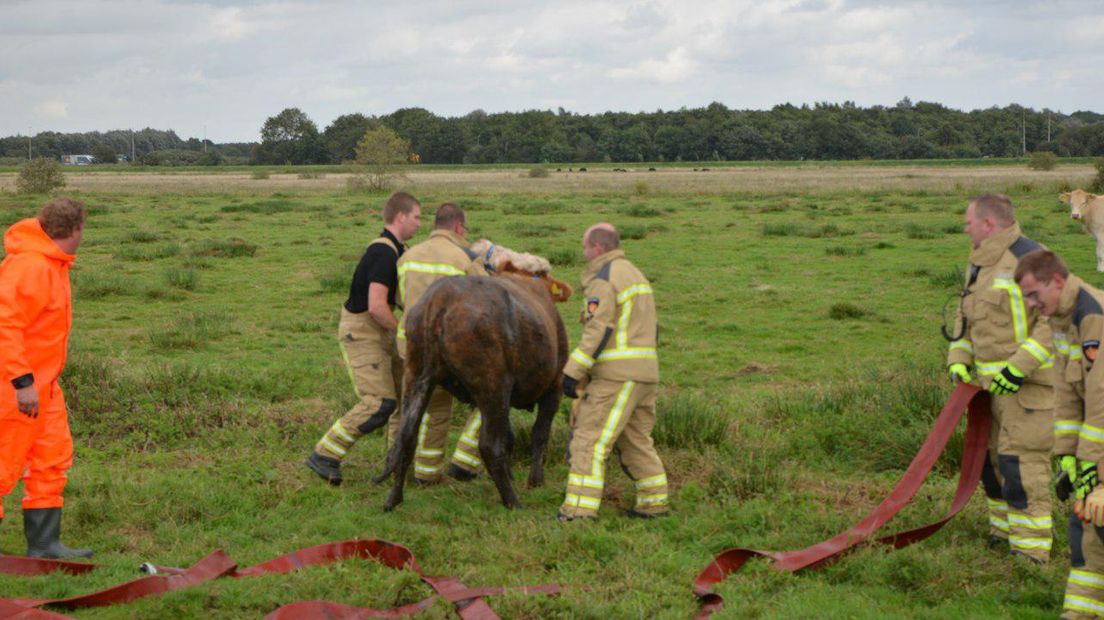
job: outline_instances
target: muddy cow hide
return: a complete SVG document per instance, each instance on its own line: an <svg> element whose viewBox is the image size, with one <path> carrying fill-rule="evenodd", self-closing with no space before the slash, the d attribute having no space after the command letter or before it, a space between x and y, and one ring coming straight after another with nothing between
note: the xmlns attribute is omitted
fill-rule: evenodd
<svg viewBox="0 0 1104 620"><path fill-rule="evenodd" d="M384 507L390 511L402 502L405 477L415 453L418 430L431 393L439 384L459 400L476 406L483 416L478 449L487 470L508 509L522 506L512 485L509 463L514 441L509 419L510 407L538 411L532 431L532 458L528 484L531 488L543 484L543 455L561 396L562 370L569 354L566 333L547 282L504 269L495 276L445 278L434 283L408 313L406 327L407 351L399 435L388 454L384 472L375 479L381 482L394 473L394 485Z"/></svg>

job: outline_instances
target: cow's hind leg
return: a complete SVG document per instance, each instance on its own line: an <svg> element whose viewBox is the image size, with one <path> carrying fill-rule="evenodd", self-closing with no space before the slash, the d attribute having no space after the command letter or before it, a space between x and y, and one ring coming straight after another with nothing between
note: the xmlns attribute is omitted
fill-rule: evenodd
<svg viewBox="0 0 1104 620"><path fill-rule="evenodd" d="M418 380L412 388L405 390L403 397L402 417L397 437L388 454L386 470L374 480L381 483L390 473L394 473L393 487L384 505L384 511L390 511L403 501L403 491L406 475L412 463L416 447L418 428L434 386L428 380Z"/></svg>
<svg viewBox="0 0 1104 620"><path fill-rule="evenodd" d="M496 485L503 503L508 508L520 508L521 504L513 487L510 471L510 448L512 431L510 427L508 389L479 404L483 422L479 443L480 453L488 473Z"/></svg>
<svg viewBox="0 0 1104 620"><path fill-rule="evenodd" d="M544 481L543 474L543 455L550 437L550 429L558 410L561 399L561 393L557 386L542 396L538 403L538 412L532 429L531 440L532 457L530 475L527 483L530 488L542 486Z"/></svg>
<svg viewBox="0 0 1104 620"><path fill-rule="evenodd" d="M1104 272L1104 242L1102 242L1101 238L1094 235L1096 238L1096 248L1097 268L1098 272Z"/></svg>

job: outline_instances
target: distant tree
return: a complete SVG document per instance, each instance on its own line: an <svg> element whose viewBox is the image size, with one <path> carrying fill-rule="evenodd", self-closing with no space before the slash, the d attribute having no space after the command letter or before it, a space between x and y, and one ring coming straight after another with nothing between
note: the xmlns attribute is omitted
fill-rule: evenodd
<svg viewBox="0 0 1104 620"><path fill-rule="evenodd" d="M108 144L101 143L96 145L92 148L90 153L94 158L96 163L107 164L113 164L117 163L117 158L116 149Z"/></svg>
<svg viewBox="0 0 1104 620"><path fill-rule="evenodd" d="M317 163L326 159L319 137L317 126L304 112L297 108L287 108L275 116L267 118L261 130L262 143L253 151L258 163L297 164Z"/></svg>
<svg viewBox="0 0 1104 620"><path fill-rule="evenodd" d="M330 161L336 163L355 160L357 143L368 130L378 125L377 120L358 113L338 116L324 131L322 135L322 142Z"/></svg>
<svg viewBox="0 0 1104 620"><path fill-rule="evenodd" d="M46 194L66 184L65 177L60 164L57 160L45 158L38 158L28 162L21 168L16 181L17 188L20 193L33 194Z"/></svg>
<svg viewBox="0 0 1104 620"><path fill-rule="evenodd" d="M410 143L391 129L383 126L368 130L358 142L356 148L356 163L364 166L367 187L373 190L381 190L386 188L394 176L394 168L407 162L411 149Z"/></svg>

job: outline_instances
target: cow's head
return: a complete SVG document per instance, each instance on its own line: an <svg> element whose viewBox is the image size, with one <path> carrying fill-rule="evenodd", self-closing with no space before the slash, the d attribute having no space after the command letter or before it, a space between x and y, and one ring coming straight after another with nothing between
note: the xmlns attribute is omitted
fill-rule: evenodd
<svg viewBox="0 0 1104 620"><path fill-rule="evenodd" d="M1081 189L1077 189L1070 192L1061 193L1059 199L1063 202L1069 203L1071 208L1070 217L1076 220L1084 220L1086 217L1090 202L1094 200L1096 196Z"/></svg>
<svg viewBox="0 0 1104 620"><path fill-rule="evenodd" d="M550 276L548 272L538 273L533 273L516 266L511 261L507 260L499 264L498 269L498 273L507 274L512 274L525 277L530 278L547 289L552 301L558 303L567 301L573 293L572 287L566 283Z"/></svg>

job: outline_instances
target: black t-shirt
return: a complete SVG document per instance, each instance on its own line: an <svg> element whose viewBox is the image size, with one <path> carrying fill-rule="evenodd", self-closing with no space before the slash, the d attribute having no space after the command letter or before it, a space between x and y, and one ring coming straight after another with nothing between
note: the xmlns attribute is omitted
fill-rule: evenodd
<svg viewBox="0 0 1104 620"><path fill-rule="evenodd" d="M370 244L359 261L352 279L349 296L343 307L354 315L368 311L368 295L370 283L375 282L388 286L388 303L394 307L398 283L397 262L405 248L390 231L384 229L380 236L391 240L398 249L398 255L392 247L384 243Z"/></svg>

